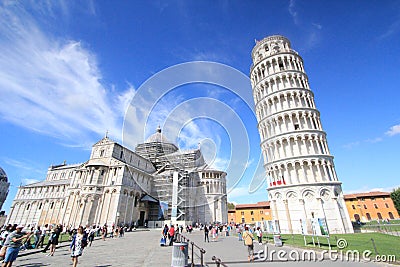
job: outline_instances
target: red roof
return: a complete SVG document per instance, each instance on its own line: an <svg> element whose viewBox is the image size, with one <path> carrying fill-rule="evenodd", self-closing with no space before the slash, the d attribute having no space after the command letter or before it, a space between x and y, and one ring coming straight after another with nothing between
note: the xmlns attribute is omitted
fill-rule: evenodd
<svg viewBox="0 0 400 267"><path fill-rule="evenodd" d="M234 207L237 209L241 209L256 208L270 208L270 202L268 201L260 201L262 202L258 202L255 204L238 204Z"/></svg>
<svg viewBox="0 0 400 267"><path fill-rule="evenodd" d="M373 192L358 193L352 194L348 194L344 195L344 198L347 199L362 198L379 197L390 197L390 193L388 192L383 192L375 191Z"/></svg>

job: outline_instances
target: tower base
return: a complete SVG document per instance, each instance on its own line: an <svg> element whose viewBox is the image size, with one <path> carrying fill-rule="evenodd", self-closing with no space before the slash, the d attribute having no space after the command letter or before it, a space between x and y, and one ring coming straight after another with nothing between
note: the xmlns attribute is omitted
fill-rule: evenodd
<svg viewBox="0 0 400 267"><path fill-rule="evenodd" d="M330 234L352 233L354 232L345 204L340 182L331 182L327 183L314 183L309 185L305 184L300 185L286 186L269 188L268 190L272 213L274 220L279 220L281 233L288 234L296 234L309 233L313 230L312 225L312 221L318 221L318 219L324 219Z"/></svg>

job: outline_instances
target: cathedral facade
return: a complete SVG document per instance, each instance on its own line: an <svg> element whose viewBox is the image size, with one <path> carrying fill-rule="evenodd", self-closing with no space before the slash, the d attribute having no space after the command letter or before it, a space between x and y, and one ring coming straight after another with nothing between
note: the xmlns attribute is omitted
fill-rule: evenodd
<svg viewBox="0 0 400 267"><path fill-rule="evenodd" d="M7 222L29 225L62 224L68 226L102 224L113 225L142 225L146 224L160 226L165 222L178 223L192 223L227 222L227 216L226 173L211 168L205 163L200 149L181 151L172 143L168 141L158 128L156 133L149 137L144 144L139 144L133 151L111 140L107 136L93 145L89 160L81 164L63 164L49 167L45 181L36 183L20 186L11 207Z"/></svg>

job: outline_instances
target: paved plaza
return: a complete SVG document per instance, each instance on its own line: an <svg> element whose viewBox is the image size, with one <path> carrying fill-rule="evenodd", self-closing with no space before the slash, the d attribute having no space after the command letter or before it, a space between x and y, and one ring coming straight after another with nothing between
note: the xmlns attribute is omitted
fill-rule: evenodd
<svg viewBox="0 0 400 267"><path fill-rule="evenodd" d="M161 235L161 229L154 229L147 231L126 232L125 237L121 238L107 239L105 242L100 239L94 241L91 247L85 248L83 256L79 258L79 267L108 267L127 266L131 267L142 266L146 267L155 266L166 267L171 266L172 247L160 247L159 242ZM217 266L211 259L213 255L219 258L228 266L238 267L255 266L285 266L288 264L294 266L329 266L363 266L367 267L378 266L388 266L386 264L351 262L343 261L339 260L334 262L329 260L319 261L296 261L290 260L286 261L278 259L275 253L272 262L269 257L267 260L259 259L251 263L247 262L247 248L235 236L219 237L217 242L204 243L203 233L197 230L191 234L184 233L188 238L206 251L204 261L206 266ZM20 253L21 257L19 257L13 266L22 267L33 267L52 266L63 267L72 265L70 258L67 244L63 243L56 251L55 255L52 257L40 252L30 254L36 250L25 251ZM281 250L287 253L291 253L292 248L286 246L277 248L271 244L261 245L255 244L255 252L267 249L269 255L273 249L277 253ZM198 250L194 250L197 252L195 256L196 266L199 266ZM296 249L300 254L303 251Z"/></svg>

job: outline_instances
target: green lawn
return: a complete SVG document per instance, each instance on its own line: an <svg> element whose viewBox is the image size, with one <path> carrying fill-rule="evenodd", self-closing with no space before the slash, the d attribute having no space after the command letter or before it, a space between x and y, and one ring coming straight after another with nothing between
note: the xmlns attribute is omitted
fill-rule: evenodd
<svg viewBox="0 0 400 267"><path fill-rule="evenodd" d="M61 234L59 237L59 243L66 242L70 242L69 239L69 234L65 233L66 234ZM47 245L49 236L47 235L46 234L44 241L44 246L46 246ZM30 239L30 243L33 244L34 244L34 239L33 235Z"/></svg>
<svg viewBox="0 0 400 267"><path fill-rule="evenodd" d="M372 252L371 256L382 255L395 255L398 262L400 261L400 237L398 237L380 233L357 233L353 234L339 234L331 235L330 237L331 249L339 250L336 245L337 240L341 239L345 239L347 242L347 246L343 249L344 251L351 250L357 250L361 253L366 250L370 250ZM284 244L291 245L299 247L305 247L304 239L302 235L282 235L282 239ZM329 249L328 243L326 238L322 237L319 238L321 249ZM313 247L312 237L307 235L306 239L307 247ZM273 242L272 236L270 234L267 238L263 238L269 242ZM373 243L371 239L373 239L376 247L377 254L376 254ZM317 239L314 237L315 243L318 248Z"/></svg>

